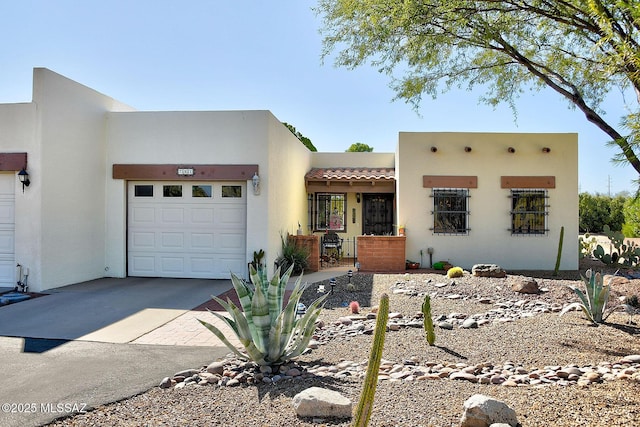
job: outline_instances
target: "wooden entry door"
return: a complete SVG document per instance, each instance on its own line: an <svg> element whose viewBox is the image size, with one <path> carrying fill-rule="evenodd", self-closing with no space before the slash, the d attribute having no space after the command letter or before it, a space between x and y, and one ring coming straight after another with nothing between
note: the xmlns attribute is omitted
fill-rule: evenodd
<svg viewBox="0 0 640 427"><path fill-rule="evenodd" d="M394 198L393 194L363 194L363 234L368 235L393 235L393 202Z"/></svg>

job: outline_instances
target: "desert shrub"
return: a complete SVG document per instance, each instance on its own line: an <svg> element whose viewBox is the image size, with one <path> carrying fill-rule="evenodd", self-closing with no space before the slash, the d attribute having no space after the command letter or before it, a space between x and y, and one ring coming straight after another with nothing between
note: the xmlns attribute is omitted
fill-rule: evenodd
<svg viewBox="0 0 640 427"><path fill-rule="evenodd" d="M287 233L286 237L281 234L281 241L282 243L280 256L277 258L276 263L281 267L281 271L287 271L289 267L294 266L292 274L295 275L301 275L308 266L308 261L310 254L307 248L296 245L295 240Z"/></svg>
<svg viewBox="0 0 640 427"><path fill-rule="evenodd" d="M447 270L447 277L450 278L463 277L464 273L463 269L460 267L453 267Z"/></svg>

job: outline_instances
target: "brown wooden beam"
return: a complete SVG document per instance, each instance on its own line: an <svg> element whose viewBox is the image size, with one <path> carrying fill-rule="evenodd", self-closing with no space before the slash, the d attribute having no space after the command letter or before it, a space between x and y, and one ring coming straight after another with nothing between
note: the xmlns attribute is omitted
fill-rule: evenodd
<svg viewBox="0 0 640 427"><path fill-rule="evenodd" d="M501 188L505 189L512 188L556 188L555 180L555 176L501 176Z"/></svg>
<svg viewBox="0 0 640 427"><path fill-rule="evenodd" d="M112 174L114 179L137 180L251 180L255 173L259 173L258 165L205 165L183 164L164 164L160 165L152 164L114 164Z"/></svg>
<svg viewBox="0 0 640 427"><path fill-rule="evenodd" d="M477 188L477 176L455 176L433 175L423 176L423 187L426 188Z"/></svg>
<svg viewBox="0 0 640 427"><path fill-rule="evenodd" d="M27 153L0 153L0 171L19 171L24 168L26 171L27 165Z"/></svg>

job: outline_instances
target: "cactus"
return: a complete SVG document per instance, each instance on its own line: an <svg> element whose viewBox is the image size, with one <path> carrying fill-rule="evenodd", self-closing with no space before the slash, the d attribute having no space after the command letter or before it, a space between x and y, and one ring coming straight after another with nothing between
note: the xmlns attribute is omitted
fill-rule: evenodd
<svg viewBox="0 0 640 427"><path fill-rule="evenodd" d="M598 244L593 253L594 256L605 264L620 264L632 267L637 265L640 261L640 247L633 242L629 241L625 244L624 240L625 236L622 232L611 231L609 225L604 225L603 230L604 234L608 237L614 250L610 254L606 254L602 246Z"/></svg>
<svg viewBox="0 0 640 427"><path fill-rule="evenodd" d="M433 346L435 342L435 334L433 322L431 314L430 299L430 295L425 295L424 301L422 305L422 311L424 319L424 327L427 341L430 346Z"/></svg>
<svg viewBox="0 0 640 427"><path fill-rule="evenodd" d="M447 277L450 278L463 277L464 273L463 269L460 267L453 267L447 270Z"/></svg>
<svg viewBox="0 0 640 427"><path fill-rule="evenodd" d="M563 308L559 315L561 316L574 309L581 309L590 321L596 325L605 321L610 314L618 308L617 306L611 307L606 307L609 301L610 287L610 283L604 284L602 273L594 273L590 269L586 271L585 276L581 276L585 286L585 292L573 286L569 286L576 294L581 301L569 304Z"/></svg>
<svg viewBox="0 0 640 427"><path fill-rule="evenodd" d="M561 226L560 232L558 249L555 267L553 274L553 276L557 276L559 270L561 259L562 250L564 234L564 226Z"/></svg>
<svg viewBox="0 0 640 427"><path fill-rule="evenodd" d="M387 325L389 310L389 298L386 293L381 296L373 341L363 388L357 408L354 420L352 426L357 427L367 427L372 412L374 397L377 385L378 377Z"/></svg>

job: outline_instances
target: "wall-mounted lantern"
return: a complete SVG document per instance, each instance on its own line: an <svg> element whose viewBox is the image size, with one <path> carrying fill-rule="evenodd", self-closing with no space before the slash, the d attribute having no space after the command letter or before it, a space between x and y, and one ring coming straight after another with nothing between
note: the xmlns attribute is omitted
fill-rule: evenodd
<svg viewBox="0 0 640 427"><path fill-rule="evenodd" d="M23 168L18 173L18 178L19 180L22 184L23 193L24 193L24 189L30 185L29 175L27 171Z"/></svg>
<svg viewBox="0 0 640 427"><path fill-rule="evenodd" d="M255 196L260 194L260 182L261 180L256 171L252 179L253 192Z"/></svg>
<svg viewBox="0 0 640 427"><path fill-rule="evenodd" d="M361 193L356 193L356 199L357 203L360 203L361 201Z"/></svg>
<svg viewBox="0 0 640 427"><path fill-rule="evenodd" d="M543 153L548 153L552 150L548 147L543 147L542 150Z"/></svg>
<svg viewBox="0 0 640 427"><path fill-rule="evenodd" d="M516 151L514 147L508 147L507 151L510 153L515 153L515 151Z"/></svg>

